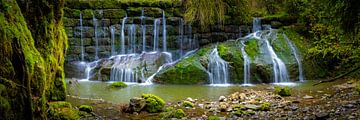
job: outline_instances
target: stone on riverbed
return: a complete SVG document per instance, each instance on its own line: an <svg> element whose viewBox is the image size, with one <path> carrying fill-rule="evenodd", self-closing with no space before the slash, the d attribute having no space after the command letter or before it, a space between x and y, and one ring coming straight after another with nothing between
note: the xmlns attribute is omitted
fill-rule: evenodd
<svg viewBox="0 0 360 120"><path fill-rule="evenodd" d="M146 103L145 99L137 97L133 97L135 98L131 98L130 101L129 106L127 111L131 113L134 112L139 112L145 107Z"/></svg>

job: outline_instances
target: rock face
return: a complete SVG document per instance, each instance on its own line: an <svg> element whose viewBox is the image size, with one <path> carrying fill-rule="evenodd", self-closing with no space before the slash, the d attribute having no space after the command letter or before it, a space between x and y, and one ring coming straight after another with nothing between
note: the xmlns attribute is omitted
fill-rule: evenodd
<svg viewBox="0 0 360 120"><path fill-rule="evenodd" d="M200 84L209 83L208 79L208 73L207 71L209 54L212 46L204 46L193 55L185 58L181 60L177 63L160 72L155 78L155 82L165 84ZM262 42L257 40L249 40L245 42L246 46L245 50L250 58L250 83L269 83L273 82L273 66L269 56L263 48L261 48ZM244 67L243 58L239 42L230 40L225 42L217 44L217 48L219 52L219 56L223 59L229 63L229 77L230 83L240 84L243 83L244 75ZM298 67L293 56L291 52L287 47L287 42L280 38L278 39L270 41L275 51L279 58L283 60L288 70L289 75L291 80L297 80L298 72ZM284 46L285 48L280 47Z"/></svg>
<svg viewBox="0 0 360 120"><path fill-rule="evenodd" d="M1 41L0 46L0 64L0 86L6 86L6 89L0 89L2 105L0 107L1 111L0 118L9 119L45 119L47 107L45 103L49 100L64 100L66 96L65 90L64 71L63 66L64 60L64 56L67 46L67 38L63 27L62 18L63 13L62 11L64 0L52 1L35 0L29 1L2 0L0 3L0 37Z"/></svg>
<svg viewBox="0 0 360 120"><path fill-rule="evenodd" d="M130 99L129 107L128 107L127 111L131 113L134 112L139 112L145 107L146 103L145 99L137 97L133 97L135 98Z"/></svg>

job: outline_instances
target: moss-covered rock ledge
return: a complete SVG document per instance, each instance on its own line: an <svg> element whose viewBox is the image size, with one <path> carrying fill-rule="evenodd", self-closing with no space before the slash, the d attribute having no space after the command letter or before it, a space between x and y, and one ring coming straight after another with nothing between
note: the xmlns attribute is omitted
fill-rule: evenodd
<svg viewBox="0 0 360 120"><path fill-rule="evenodd" d="M64 60L64 56L67 46L67 38L62 25L63 8L64 0L49 1L43 0L21 1L23 0L0 0L0 41L0 92L1 96L0 115L0 119L46 119L47 101L64 100L66 96L63 66Z"/></svg>

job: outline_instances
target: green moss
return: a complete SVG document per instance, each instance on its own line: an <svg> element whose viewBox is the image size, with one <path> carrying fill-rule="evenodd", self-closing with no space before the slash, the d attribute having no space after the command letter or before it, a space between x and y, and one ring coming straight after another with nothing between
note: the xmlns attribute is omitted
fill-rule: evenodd
<svg viewBox="0 0 360 120"><path fill-rule="evenodd" d="M106 18L120 19L124 17L125 17L126 13L126 11L122 9L106 9L108 10L104 10L103 13L103 17Z"/></svg>
<svg viewBox="0 0 360 120"><path fill-rule="evenodd" d="M259 109L259 110L266 111L270 110L270 103L269 102L266 102L262 103Z"/></svg>
<svg viewBox="0 0 360 120"><path fill-rule="evenodd" d="M79 108L80 111L84 111L88 113L91 113L93 111L93 107L88 105L81 105Z"/></svg>
<svg viewBox="0 0 360 120"><path fill-rule="evenodd" d="M358 94L360 94L360 82L356 82L355 85L354 92Z"/></svg>
<svg viewBox="0 0 360 120"><path fill-rule="evenodd" d="M182 105L183 107L187 107L192 108L194 107L194 104L192 102L188 101L184 101Z"/></svg>
<svg viewBox="0 0 360 120"><path fill-rule="evenodd" d="M216 116L209 116L208 120L220 120L220 117Z"/></svg>
<svg viewBox="0 0 360 120"><path fill-rule="evenodd" d="M288 87L282 87L276 86L274 92L274 93L279 95L282 96L291 96L291 89Z"/></svg>
<svg viewBox="0 0 360 120"><path fill-rule="evenodd" d="M253 62L257 56L258 56L260 52L259 53L258 41L255 39L251 39L245 43L246 45L245 50L248 55Z"/></svg>
<svg viewBox="0 0 360 120"><path fill-rule="evenodd" d="M161 98L157 96L150 94L143 94L142 97L143 98L146 100L146 105L145 107L147 111L153 113L162 111L162 110L165 105L165 101Z"/></svg>
<svg viewBox="0 0 360 120"><path fill-rule="evenodd" d="M75 18L79 18L81 13L81 11L77 9L73 9L66 7L64 9L64 17Z"/></svg>
<svg viewBox="0 0 360 120"><path fill-rule="evenodd" d="M51 102L49 103L48 116L50 119L57 120L76 120L80 119L80 117L77 111L73 109L70 103L61 101L59 102Z"/></svg>
<svg viewBox="0 0 360 120"><path fill-rule="evenodd" d="M82 11L82 13L83 17L82 15L83 19L88 19L93 18L93 14L94 14L93 10L89 9L86 9Z"/></svg>
<svg viewBox="0 0 360 120"><path fill-rule="evenodd" d="M172 107L167 107L169 108L165 108L167 109L159 115L164 119L167 118L176 118L180 119L186 116L185 112L181 109L176 109L176 110Z"/></svg>
<svg viewBox="0 0 360 120"><path fill-rule="evenodd" d="M113 88L121 88L128 87L126 86L128 85L123 82L114 82L112 83L111 83L110 87Z"/></svg>

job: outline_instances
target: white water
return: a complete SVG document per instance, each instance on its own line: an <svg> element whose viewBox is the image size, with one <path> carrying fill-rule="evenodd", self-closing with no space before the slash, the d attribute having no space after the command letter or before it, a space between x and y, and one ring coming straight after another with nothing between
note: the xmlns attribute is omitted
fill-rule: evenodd
<svg viewBox="0 0 360 120"><path fill-rule="evenodd" d="M129 27L128 36L128 46L129 46L127 50L128 50L128 53L135 53L136 51L136 26L135 24L131 24Z"/></svg>
<svg viewBox="0 0 360 120"><path fill-rule="evenodd" d="M96 20L95 15L93 15L93 21L94 27L94 31L95 45L95 60L98 60L99 59L98 54L98 45L99 47L98 40L98 33L97 29L98 25L97 18Z"/></svg>
<svg viewBox="0 0 360 120"><path fill-rule="evenodd" d="M242 46L241 47L242 57L243 55L244 69L243 67L244 71L244 82L243 84L245 85L250 84L250 60L245 50L246 44L245 46L244 41L241 41Z"/></svg>
<svg viewBox="0 0 360 120"><path fill-rule="evenodd" d="M266 35L265 35L264 39L260 39L265 42L266 48L268 51L272 61L273 66L274 78L274 82L276 83L285 82L289 82L288 74L287 71L286 67L284 63L276 54L274 50L269 42L269 40L271 36L273 31L271 30L270 29L270 33Z"/></svg>
<svg viewBox="0 0 360 120"><path fill-rule="evenodd" d="M228 63L221 58L218 54L218 52L217 48L214 48L210 54L209 58L209 62L208 67L210 83L213 84L227 84L228 82Z"/></svg>
<svg viewBox="0 0 360 120"><path fill-rule="evenodd" d="M98 64L98 61L94 61L92 62L86 63L85 73L86 77L85 75L86 79L84 80L89 80L90 79L92 70L96 68Z"/></svg>
<svg viewBox="0 0 360 120"><path fill-rule="evenodd" d="M303 82L304 80L303 81L303 76L302 65L300 55L299 55L296 47L289 39L284 33L283 35L284 39L285 39L290 47L297 62L298 66L299 75L298 78L299 76L299 81Z"/></svg>
<svg viewBox="0 0 360 120"><path fill-rule="evenodd" d="M163 34L162 32L163 38L163 51L166 52L167 50L167 41L166 34L167 36L166 32L167 34L166 28L166 24L165 11L163 10L162 12L163 16L162 21L163 19Z"/></svg>
<svg viewBox="0 0 360 120"><path fill-rule="evenodd" d="M115 47L114 43L115 39L115 29L112 25L110 28L111 34L111 54L112 56L116 54L115 51Z"/></svg>
<svg viewBox="0 0 360 120"><path fill-rule="evenodd" d="M125 52L125 25L127 19L128 19L127 15L126 17L124 17L122 21L121 32L121 54L125 54L126 50Z"/></svg>
<svg viewBox="0 0 360 120"><path fill-rule="evenodd" d="M160 28L159 30L160 24L160 19L159 18L154 20L154 24L153 39L153 51L157 51L158 50L159 38L159 32Z"/></svg>
<svg viewBox="0 0 360 120"><path fill-rule="evenodd" d="M184 21L185 20L181 19L179 21L179 37L178 35L179 41L179 46L180 44L179 52L181 58L183 55L183 42L184 36L183 38L184 34Z"/></svg>
<svg viewBox="0 0 360 120"><path fill-rule="evenodd" d="M82 13L80 13L80 33L81 47L81 61L84 61L84 47L83 32L83 24Z"/></svg>
<svg viewBox="0 0 360 120"><path fill-rule="evenodd" d="M121 55L115 56L115 60L113 65L111 69L110 80L111 81L132 82L137 82L138 78L138 75L137 75L135 70L134 69L134 61L140 58L135 54L127 54L125 55Z"/></svg>
<svg viewBox="0 0 360 120"><path fill-rule="evenodd" d="M252 31L253 33L261 30L261 19L259 18L254 18L253 21L253 26Z"/></svg>
<svg viewBox="0 0 360 120"><path fill-rule="evenodd" d="M145 23L146 19L145 21L146 17L144 15L144 9L142 9L141 21L141 25L142 39L142 51L145 52L146 50L146 21Z"/></svg>

